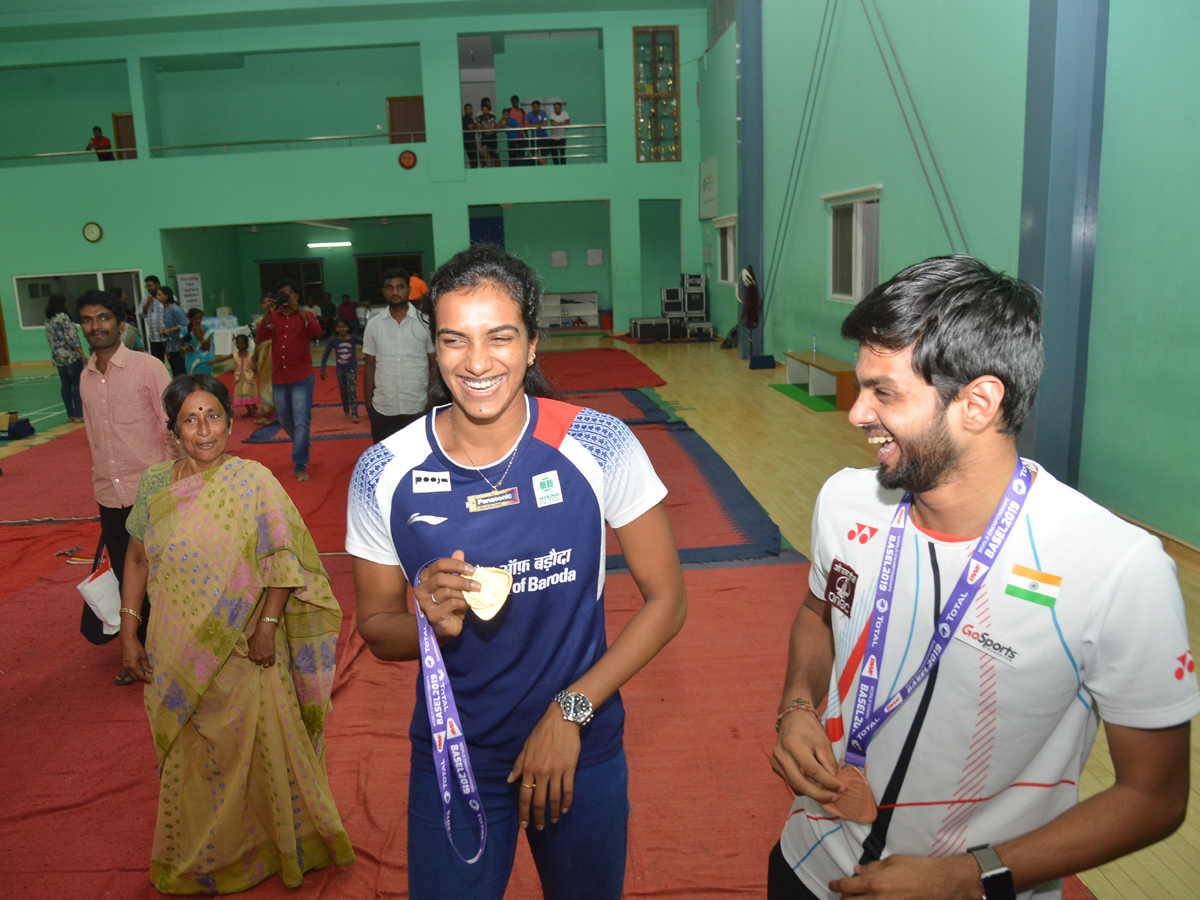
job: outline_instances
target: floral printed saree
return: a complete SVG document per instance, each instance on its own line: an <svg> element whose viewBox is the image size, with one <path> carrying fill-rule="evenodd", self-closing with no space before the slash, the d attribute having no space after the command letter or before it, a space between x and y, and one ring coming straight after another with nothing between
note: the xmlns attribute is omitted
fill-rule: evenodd
<svg viewBox="0 0 1200 900"><path fill-rule="evenodd" d="M267 469L257 462L231 458L220 466L169 485L170 462L154 466L145 474L128 530L136 537L144 535L153 610L146 643L154 680L146 689L146 704L160 767L160 795L150 880L162 893L209 894L242 891L278 872L287 886L300 886L304 872L330 863L349 864L355 858L330 792L325 771L324 718L329 709L341 613L313 541L291 499ZM275 630L276 663L267 669L249 662L247 638L255 629L267 587L294 587Z"/></svg>

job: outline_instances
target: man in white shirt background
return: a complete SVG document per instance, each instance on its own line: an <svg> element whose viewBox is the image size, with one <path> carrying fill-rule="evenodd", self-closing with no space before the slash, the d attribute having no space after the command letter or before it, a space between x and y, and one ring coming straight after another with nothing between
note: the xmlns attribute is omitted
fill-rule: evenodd
<svg viewBox="0 0 1200 900"><path fill-rule="evenodd" d="M366 324L363 341L365 359L364 380L364 397L371 425L372 440L377 443L422 416L426 409L429 370L434 361L434 347L426 324L409 308L409 274L399 267L384 270L381 292L388 308L387 314L372 317Z"/></svg>

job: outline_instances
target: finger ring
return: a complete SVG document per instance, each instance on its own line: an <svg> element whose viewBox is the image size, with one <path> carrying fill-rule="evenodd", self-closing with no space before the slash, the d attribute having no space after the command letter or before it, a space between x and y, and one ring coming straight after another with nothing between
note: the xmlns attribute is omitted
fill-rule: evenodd
<svg viewBox="0 0 1200 900"><path fill-rule="evenodd" d="M536 785L534 784L529 784L522 782L520 787L525 788L534 789Z"/></svg>
<svg viewBox="0 0 1200 900"><path fill-rule="evenodd" d="M437 600L435 595L431 594L430 598L433 604L438 606L441 602Z"/></svg>

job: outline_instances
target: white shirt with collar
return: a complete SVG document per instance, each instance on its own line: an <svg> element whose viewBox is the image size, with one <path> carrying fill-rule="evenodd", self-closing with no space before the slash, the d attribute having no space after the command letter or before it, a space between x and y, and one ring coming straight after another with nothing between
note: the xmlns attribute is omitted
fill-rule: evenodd
<svg viewBox="0 0 1200 900"><path fill-rule="evenodd" d="M372 317L367 323L363 339L364 353L375 358L374 391L371 405L378 413L389 416L418 414L424 411L427 401L428 377L428 355L435 351L428 328L411 306L408 313L399 323L389 314Z"/></svg>

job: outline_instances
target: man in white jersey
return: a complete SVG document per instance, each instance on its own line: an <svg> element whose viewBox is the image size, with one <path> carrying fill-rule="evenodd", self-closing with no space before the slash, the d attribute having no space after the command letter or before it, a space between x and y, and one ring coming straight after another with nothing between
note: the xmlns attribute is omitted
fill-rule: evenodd
<svg viewBox="0 0 1200 900"><path fill-rule="evenodd" d="M860 343L856 370L861 392L849 417L879 449L879 470L842 470L824 485L815 507L810 588L793 626L772 765L797 796L769 865L769 898L1057 898L1063 876L1107 862L1170 835L1184 820L1189 788L1190 719L1200 712L1200 698L1175 569L1156 538L1114 516L1017 453L1016 437L1033 404L1042 367L1039 303L1034 289L967 256L927 259L872 291L843 322L842 337ZM1116 783L1081 803L1078 779L1100 723L1104 722Z"/></svg>

